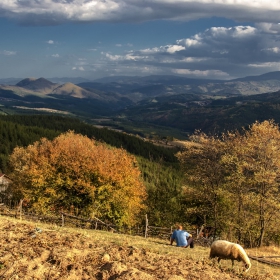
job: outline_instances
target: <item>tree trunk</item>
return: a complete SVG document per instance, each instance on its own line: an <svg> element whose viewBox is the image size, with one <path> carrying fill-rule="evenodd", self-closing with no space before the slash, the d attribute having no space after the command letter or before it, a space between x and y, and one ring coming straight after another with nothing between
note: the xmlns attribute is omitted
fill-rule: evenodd
<svg viewBox="0 0 280 280"><path fill-rule="evenodd" d="M261 229L259 241L258 247L261 247L263 244L263 240L265 232L265 228L263 226Z"/></svg>
<svg viewBox="0 0 280 280"><path fill-rule="evenodd" d="M264 209L263 200L261 197L260 202L260 236L258 242L258 247L261 247L263 243L263 240L265 232L265 224Z"/></svg>

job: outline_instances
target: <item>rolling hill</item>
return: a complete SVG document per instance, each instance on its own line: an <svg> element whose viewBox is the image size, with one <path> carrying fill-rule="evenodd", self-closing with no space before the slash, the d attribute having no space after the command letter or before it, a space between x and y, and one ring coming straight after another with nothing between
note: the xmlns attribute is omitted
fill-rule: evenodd
<svg viewBox="0 0 280 280"><path fill-rule="evenodd" d="M34 113L35 108L37 113L44 113L48 110L53 113L65 113L103 125L108 126L135 133L157 133L162 129L169 131L173 129L180 131L185 135L191 133L196 129L200 129L206 132L219 132L247 126L257 120L261 121L268 118L280 122L279 106L280 72L276 71L258 76L250 76L229 81L225 81L198 79L194 80L176 76L118 77L110 77L76 84L68 82L63 84L54 83L44 78L29 78L21 80L15 85L0 85L0 109L3 114L25 114Z"/></svg>
<svg viewBox="0 0 280 280"><path fill-rule="evenodd" d="M43 78L35 79L37 78L27 78L17 83L16 86L19 87L33 91L47 94L49 93L58 86L58 85L51 82Z"/></svg>
<svg viewBox="0 0 280 280"><path fill-rule="evenodd" d="M93 91L89 91L78 86L74 84L70 83L66 83L58 86L52 90L49 94L61 95L65 96L69 96L77 98L93 98L98 100L102 100L103 99L102 96L101 96L97 94Z"/></svg>
<svg viewBox="0 0 280 280"><path fill-rule="evenodd" d="M101 91L97 89L86 89L72 83L59 84L53 83L46 79L42 78L37 79L33 78L27 78L22 80L15 85L0 85L0 102L2 114L16 114L41 113L46 113L46 112L62 114L69 114L74 116L83 118L96 117L101 114L109 114L118 109L131 104L130 100L121 96L117 93L107 92Z"/></svg>
<svg viewBox="0 0 280 280"><path fill-rule="evenodd" d="M280 124L280 90L279 92L255 95L234 97L223 99L197 99L192 95L175 95L171 97L159 98L155 98L143 101L134 107L129 107L122 111L121 118L126 118L133 122L138 122L176 128L189 134L193 133L197 129L201 130L208 133L217 133L229 130L239 129L242 127L246 127L256 121L262 121L268 119L273 119Z"/></svg>

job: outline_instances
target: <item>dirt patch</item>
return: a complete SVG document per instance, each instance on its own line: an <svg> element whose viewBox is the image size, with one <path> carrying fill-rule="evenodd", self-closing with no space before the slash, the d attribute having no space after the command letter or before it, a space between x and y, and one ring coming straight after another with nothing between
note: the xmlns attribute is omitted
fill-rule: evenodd
<svg viewBox="0 0 280 280"><path fill-rule="evenodd" d="M147 246L143 247L130 245L128 237L116 235L113 243L112 237L106 233L91 231L80 232L64 229L54 229L28 222L20 221L0 216L0 247L0 279L74 279L123 280L146 280L155 279L178 280L188 279L195 280L224 279L246 279L251 280L274 279L269 275L245 275L238 269L220 269L215 262L202 257L197 260L188 257L192 249L181 249L180 254L176 255L176 248L172 249L175 253L157 252ZM189 253L182 258L182 250Z"/></svg>

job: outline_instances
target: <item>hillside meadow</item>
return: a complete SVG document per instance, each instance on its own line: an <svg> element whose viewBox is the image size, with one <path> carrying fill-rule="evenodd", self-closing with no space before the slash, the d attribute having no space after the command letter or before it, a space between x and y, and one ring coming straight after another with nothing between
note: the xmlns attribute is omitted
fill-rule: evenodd
<svg viewBox="0 0 280 280"><path fill-rule="evenodd" d="M252 269L245 275L242 271L242 264L236 262L232 270L230 261L221 261L221 267L218 267L216 260L208 260L209 248L196 245L194 249L183 249L169 245L169 240L141 237L95 230L61 227L54 224L45 224L16 219L0 215L0 244L1 248L0 255L0 279L79 279L90 279L107 280L120 279L124 280L153 279L181 280L186 279L245 279L249 280L280 279L280 271L279 267L260 263L252 259ZM263 247L256 249L246 249L248 255L261 256L280 256L280 248L274 247Z"/></svg>

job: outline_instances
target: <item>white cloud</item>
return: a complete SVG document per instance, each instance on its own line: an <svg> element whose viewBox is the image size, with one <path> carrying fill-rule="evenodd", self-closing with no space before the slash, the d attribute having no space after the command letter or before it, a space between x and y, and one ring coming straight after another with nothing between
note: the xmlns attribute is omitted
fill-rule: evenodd
<svg viewBox="0 0 280 280"><path fill-rule="evenodd" d="M252 63L254 64L250 64L247 66L254 68L272 68L276 70L280 70L280 63L278 62L267 62L263 63L256 64Z"/></svg>
<svg viewBox="0 0 280 280"><path fill-rule="evenodd" d="M85 69L81 66L79 67L72 67L72 70L85 71Z"/></svg>
<svg viewBox="0 0 280 280"><path fill-rule="evenodd" d="M277 22L277 24L264 22L262 23L256 23L256 27L257 26L259 30L261 30L265 33L267 33L276 34L280 32L280 26Z"/></svg>
<svg viewBox="0 0 280 280"><path fill-rule="evenodd" d="M275 53L277 53L275 54L280 53L280 48L278 47L275 47L271 48L263 49L263 51L267 51L270 52Z"/></svg>
<svg viewBox="0 0 280 280"><path fill-rule="evenodd" d="M184 50L185 50L185 47L184 46L174 45L172 46L167 46L166 50L168 54L169 53L170 53L172 54L179 51Z"/></svg>
<svg viewBox="0 0 280 280"><path fill-rule="evenodd" d="M128 44L115 44L116 47L125 47L126 46L131 47L134 45L130 43L126 43Z"/></svg>
<svg viewBox="0 0 280 280"><path fill-rule="evenodd" d="M172 72L176 74L180 74L203 77L214 77L219 79L220 78L228 78L229 76L229 74L219 70L205 70L203 71L199 70L181 69L172 69Z"/></svg>
<svg viewBox="0 0 280 280"><path fill-rule="evenodd" d="M186 39L177 40L177 44L181 44L186 46L187 47L193 47L197 46L201 44L200 39L201 38L191 38L193 39L188 38Z"/></svg>
<svg viewBox="0 0 280 280"><path fill-rule="evenodd" d="M154 48L144 49L140 51L142 53L147 55L152 54L158 53L161 52L161 46L160 48L156 47Z"/></svg>
<svg viewBox="0 0 280 280"><path fill-rule="evenodd" d="M48 40L47 43L50 44L54 44L54 41L52 40Z"/></svg>
<svg viewBox="0 0 280 280"><path fill-rule="evenodd" d="M185 57L187 58L183 58L182 57L181 62L192 63L196 63L207 60L207 58L203 58L189 57Z"/></svg>
<svg viewBox="0 0 280 280"><path fill-rule="evenodd" d="M124 0L42 0L39 1L29 0L21 1L17 0L2 0L0 3L0 15L7 17L16 18L21 21L31 24L57 24L68 21L95 22L93 21L122 22L141 22L149 20L166 19L194 20L200 18L209 18L214 16L230 18L241 21L247 21L275 23L280 22L280 2L277 0L266 1L262 0L169 0L154 0L146 1Z"/></svg>
<svg viewBox="0 0 280 280"><path fill-rule="evenodd" d="M266 68L267 72L277 70L279 65L274 62L280 60L280 35L273 33L263 33L263 29L251 26L239 26L229 27L215 27L207 29L190 37L177 40L175 44L166 45L131 51L123 54L103 53L105 63L107 58L108 64L113 65L118 69L123 69L123 66L137 67L157 69L158 73L163 72L167 74L173 73L182 75L213 78L226 79L248 75L252 69Z"/></svg>
<svg viewBox="0 0 280 280"><path fill-rule="evenodd" d="M0 53L1 53L7 56L10 56L15 55L18 53L15 51L11 51L5 50L1 52Z"/></svg>
<svg viewBox="0 0 280 280"><path fill-rule="evenodd" d="M180 51L185 50L185 47L181 45L177 44L178 45L171 45L163 46L147 49L140 50L140 52L141 54L150 55L158 53L166 53L173 54Z"/></svg>
<svg viewBox="0 0 280 280"><path fill-rule="evenodd" d="M53 54L52 57L59 58L60 57L59 54Z"/></svg>
<svg viewBox="0 0 280 280"><path fill-rule="evenodd" d="M143 60L148 57L146 56L142 56L130 53L128 53L124 55L114 55L107 53L101 53L104 54L109 60L114 61L134 61Z"/></svg>
<svg viewBox="0 0 280 280"><path fill-rule="evenodd" d="M242 48L248 44L253 44L255 40L259 40L258 46L251 45L256 48L263 44L265 45L270 44L260 37L262 36L256 28L249 26L237 26L228 28L223 27L219 28L215 27L206 30L205 32L199 33L189 38L177 40L175 45L169 45L140 50L130 54L132 56L139 53L150 57L154 56L163 57L163 55L176 55L177 61L192 62L196 59L198 61L205 60L205 57L215 57L220 56L220 58L232 55L235 53L242 53Z"/></svg>
<svg viewBox="0 0 280 280"><path fill-rule="evenodd" d="M235 26L232 36L235 37L244 37L253 36L255 35L257 31L254 27L248 26L237 26L236 28Z"/></svg>

